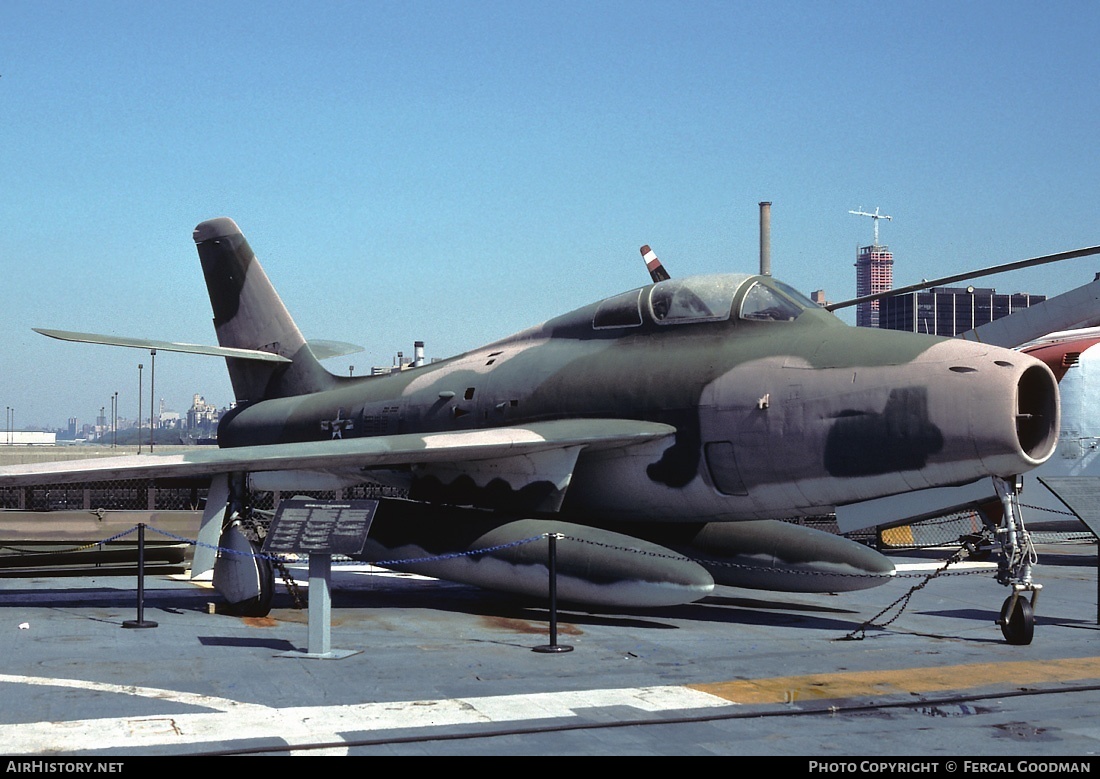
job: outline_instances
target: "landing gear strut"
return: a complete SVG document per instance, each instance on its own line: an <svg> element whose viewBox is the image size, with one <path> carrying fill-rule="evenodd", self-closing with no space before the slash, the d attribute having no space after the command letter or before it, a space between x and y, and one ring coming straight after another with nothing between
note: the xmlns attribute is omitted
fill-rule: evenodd
<svg viewBox="0 0 1100 779"><path fill-rule="evenodd" d="M1002 522L994 532L1002 552L997 577L999 583L1011 587L1012 593L1003 603L998 621L1005 640L1012 645L1027 645L1031 643L1034 632L1034 611L1042 585L1032 582L1032 568L1038 560L1029 532L1025 529L1018 500L1021 483L1017 476L1011 484L1000 478L993 478L1002 506ZM1027 595L1030 591L1030 601Z"/></svg>

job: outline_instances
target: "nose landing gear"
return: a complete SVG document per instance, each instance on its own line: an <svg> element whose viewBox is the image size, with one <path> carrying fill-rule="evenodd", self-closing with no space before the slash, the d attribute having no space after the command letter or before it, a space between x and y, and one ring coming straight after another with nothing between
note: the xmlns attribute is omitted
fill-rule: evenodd
<svg viewBox="0 0 1100 779"><path fill-rule="evenodd" d="M1012 588L1013 592L1003 603L998 621L1005 640L1012 645L1027 645L1032 642L1035 622L1034 611L1042 585L1032 582L1032 568L1038 560L1029 532L1025 529L1018 499L1021 484L1018 476L1011 485L1005 479L993 478L1003 508L1001 525L994 532L1002 551L997 578L998 582ZM1027 594L1032 593L1030 601Z"/></svg>

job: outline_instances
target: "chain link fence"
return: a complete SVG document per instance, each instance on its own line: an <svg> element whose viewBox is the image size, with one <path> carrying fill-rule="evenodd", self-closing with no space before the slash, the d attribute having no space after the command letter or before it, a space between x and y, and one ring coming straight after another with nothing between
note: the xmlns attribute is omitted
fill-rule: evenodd
<svg viewBox="0 0 1100 779"><path fill-rule="evenodd" d="M31 487L0 487L0 509L34 512L67 511L199 511L203 509L209 489L209 479L137 479L69 484L44 484ZM849 538L882 550L919 549L957 544L961 538L980 533L983 528L982 519L976 511L966 511L903 526L879 530L871 529L848 534ZM282 499L301 496L321 500L405 498L408 492L400 488L368 483L337 490L286 492L253 492L252 497L253 507L259 511L274 512ZM834 534L838 533L835 517L821 516L788 521Z"/></svg>
<svg viewBox="0 0 1100 779"><path fill-rule="evenodd" d="M209 489L209 480L163 480L138 479L106 481L82 484L44 484L31 487L0 487L0 510L13 510L33 512L96 510L169 511L203 510ZM261 510L274 511L282 499L300 495L317 499L338 500L363 498L406 497L408 493L398 488L366 483L341 490L309 491L291 493L257 492L252 495L254 507Z"/></svg>
<svg viewBox="0 0 1100 779"><path fill-rule="evenodd" d="M983 520L977 511L964 511L907 525L877 530L877 542L880 549L915 549L958 545L962 538L979 534L983 531Z"/></svg>

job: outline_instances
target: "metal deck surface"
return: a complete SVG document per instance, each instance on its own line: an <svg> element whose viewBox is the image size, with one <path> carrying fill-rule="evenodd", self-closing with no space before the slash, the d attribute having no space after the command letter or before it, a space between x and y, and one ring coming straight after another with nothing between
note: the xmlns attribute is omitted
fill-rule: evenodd
<svg viewBox="0 0 1100 779"><path fill-rule="evenodd" d="M143 618L157 627L124 628L139 616L136 577L0 578L0 752L8 756L70 756L109 761L112 756L246 754L451 755L790 755L831 761L850 756L934 756L940 758L1079 758L1086 763L1100 748L1100 633L1097 628L1097 560L1095 543L1039 544L1037 620L1034 641L1026 647L1006 644L995 621L1007 592L981 564L957 565L928 581L950 552L893 554L901 572L897 580L876 589L837 595L782 594L723 589L695 604L644 612L596 613L559 609L556 641L551 641L548 611L480 590L361 566L333 565L329 657L318 657L309 644L309 616L281 585L270 618L246 619L210 610L220 600L207 586L164 575L146 576ZM573 651L541 653L532 649L554 643ZM306 599L307 570L294 568Z"/></svg>

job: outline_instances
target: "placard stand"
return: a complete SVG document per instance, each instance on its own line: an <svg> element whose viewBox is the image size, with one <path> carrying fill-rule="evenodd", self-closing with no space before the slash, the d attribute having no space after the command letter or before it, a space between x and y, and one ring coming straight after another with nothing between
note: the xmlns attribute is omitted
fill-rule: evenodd
<svg viewBox="0 0 1100 779"><path fill-rule="evenodd" d="M309 576L308 593L308 648L306 652L297 651L283 652L277 656L317 659L343 659L363 650L331 649L331 563L333 553L353 556L362 553L378 504L377 500L328 501L306 498L294 498L281 503L265 540L263 550L266 554L306 553L308 557Z"/></svg>

